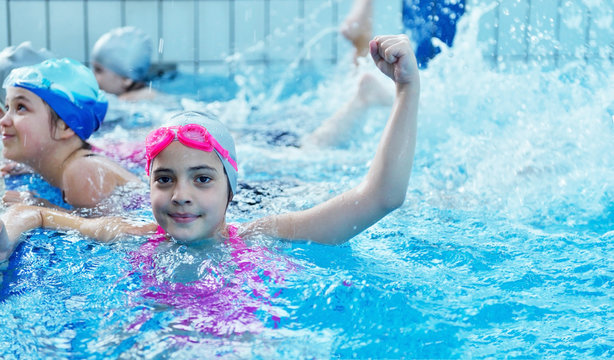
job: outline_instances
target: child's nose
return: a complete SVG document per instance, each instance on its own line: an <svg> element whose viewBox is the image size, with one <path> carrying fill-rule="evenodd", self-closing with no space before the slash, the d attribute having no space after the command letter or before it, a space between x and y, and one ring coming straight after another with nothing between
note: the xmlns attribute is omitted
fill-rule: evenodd
<svg viewBox="0 0 614 360"><path fill-rule="evenodd" d="M172 201L176 204L181 205L183 205L191 203L190 193L189 190L189 186L183 182L179 181L174 188L172 197Z"/></svg>
<svg viewBox="0 0 614 360"><path fill-rule="evenodd" d="M5 126L9 126L10 124L10 120L9 113L4 111L0 110L0 125Z"/></svg>

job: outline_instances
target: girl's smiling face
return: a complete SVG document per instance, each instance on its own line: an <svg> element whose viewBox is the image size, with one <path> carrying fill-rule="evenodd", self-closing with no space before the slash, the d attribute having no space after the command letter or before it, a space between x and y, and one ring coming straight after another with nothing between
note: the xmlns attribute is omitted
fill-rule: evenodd
<svg viewBox="0 0 614 360"><path fill-rule="evenodd" d="M41 156L53 143L50 125L50 119L51 115L48 107L40 97L28 90L17 87L8 87L6 103L5 114L0 121L0 126L2 133L2 139L4 147L3 154L5 158L24 163L30 164Z"/></svg>
<svg viewBox="0 0 614 360"><path fill-rule="evenodd" d="M221 161L215 152L206 152L185 146L178 141L174 141L169 145L153 159L150 179L151 193L151 202L154 216L160 226L175 239L182 242L192 242L197 240L214 239L219 239L225 229L225 215L229 197L228 181Z"/></svg>

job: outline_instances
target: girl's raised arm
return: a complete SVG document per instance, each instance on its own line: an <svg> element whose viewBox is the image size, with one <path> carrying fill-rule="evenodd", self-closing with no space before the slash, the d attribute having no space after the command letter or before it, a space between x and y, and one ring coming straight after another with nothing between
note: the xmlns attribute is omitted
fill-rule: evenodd
<svg viewBox="0 0 614 360"><path fill-rule="evenodd" d="M266 217L249 224L245 230L245 235L260 233L290 240L303 240L329 244L343 243L375 223L389 213L402 205L405 199L415 151L420 82L416 60L408 38L404 35L377 36L370 43L370 52L378 68L396 83L396 94L391 114L368 172L362 182L354 188L310 209L301 211Z"/></svg>

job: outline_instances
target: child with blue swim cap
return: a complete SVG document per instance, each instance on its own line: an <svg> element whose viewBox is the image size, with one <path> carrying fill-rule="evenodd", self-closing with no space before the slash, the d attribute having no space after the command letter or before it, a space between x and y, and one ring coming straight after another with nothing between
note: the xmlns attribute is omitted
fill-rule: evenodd
<svg viewBox="0 0 614 360"><path fill-rule="evenodd" d="M59 229L76 229L86 236L103 241L113 241L125 234L146 235L158 234L176 242L197 248L207 244L222 243L239 237L245 240L259 236L267 236L295 241L310 241L333 245L345 242L369 227L404 203L415 150L420 81L417 64L407 35L376 36L369 44L371 56L382 73L392 79L396 87L396 94L392 110L375 155L363 181L357 186L310 209L273 215L235 226L226 223L226 210L236 190L237 160L232 137L224 126L207 114L188 112L177 114L169 125L153 130L146 139L147 172L149 176L151 202L155 223L139 224L117 217L83 218L51 209L21 205L9 208L2 218L8 231L0 242L0 260L7 257L20 240L19 233L35 227Z"/></svg>
<svg viewBox="0 0 614 360"><path fill-rule="evenodd" d="M3 153L4 158L25 164L39 174L50 184L60 189L66 202L76 208L94 208L103 200L110 196L116 188L131 182L140 182L136 176L105 157L92 152L86 140L102 125L107 109L107 101L103 92L101 92L94 76L88 68L76 61L64 57L64 59L47 59L41 63L12 70L3 83L3 87L6 91L6 112L0 121L0 127L2 131ZM24 202L50 206L48 201L34 197L30 194L8 191L3 198L6 203Z"/></svg>
<svg viewBox="0 0 614 360"><path fill-rule="evenodd" d="M119 99L132 101L156 98L157 92L146 86L147 77L151 62L152 44L150 38L141 30L131 26L113 29L102 35L94 45L91 56L92 67L100 88L107 93L117 95Z"/></svg>

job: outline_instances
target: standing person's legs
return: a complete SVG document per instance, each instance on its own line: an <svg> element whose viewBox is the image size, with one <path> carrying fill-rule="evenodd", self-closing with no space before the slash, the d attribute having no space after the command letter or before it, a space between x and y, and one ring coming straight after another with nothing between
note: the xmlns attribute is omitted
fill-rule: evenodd
<svg viewBox="0 0 614 360"><path fill-rule="evenodd" d="M341 146L345 145L353 132L361 128L364 124L366 111L373 106L391 106L394 98L394 92L379 81L375 75L368 73L362 73L358 82L358 87L353 92L353 96L330 117L323 122L317 129L303 138L303 144L314 144L320 146ZM369 55L369 42L372 37L373 15L373 0L354 0L351 11L345 19L340 28L341 32L355 47L354 61L359 57Z"/></svg>
<svg viewBox="0 0 614 360"><path fill-rule="evenodd" d="M366 56L369 51L369 42L372 37L373 15L373 0L354 0L352 8L350 12L341 25L340 30L344 37L348 39L355 46L355 59L362 56Z"/></svg>
<svg viewBox="0 0 614 360"><path fill-rule="evenodd" d="M352 134L362 128L366 119L365 114L368 109L373 106L391 106L394 98L394 93L388 87L381 83L373 74L365 73L360 79L358 86L351 99L336 111L332 116L327 119L314 131L303 139L303 143L321 146L344 146L348 144Z"/></svg>

